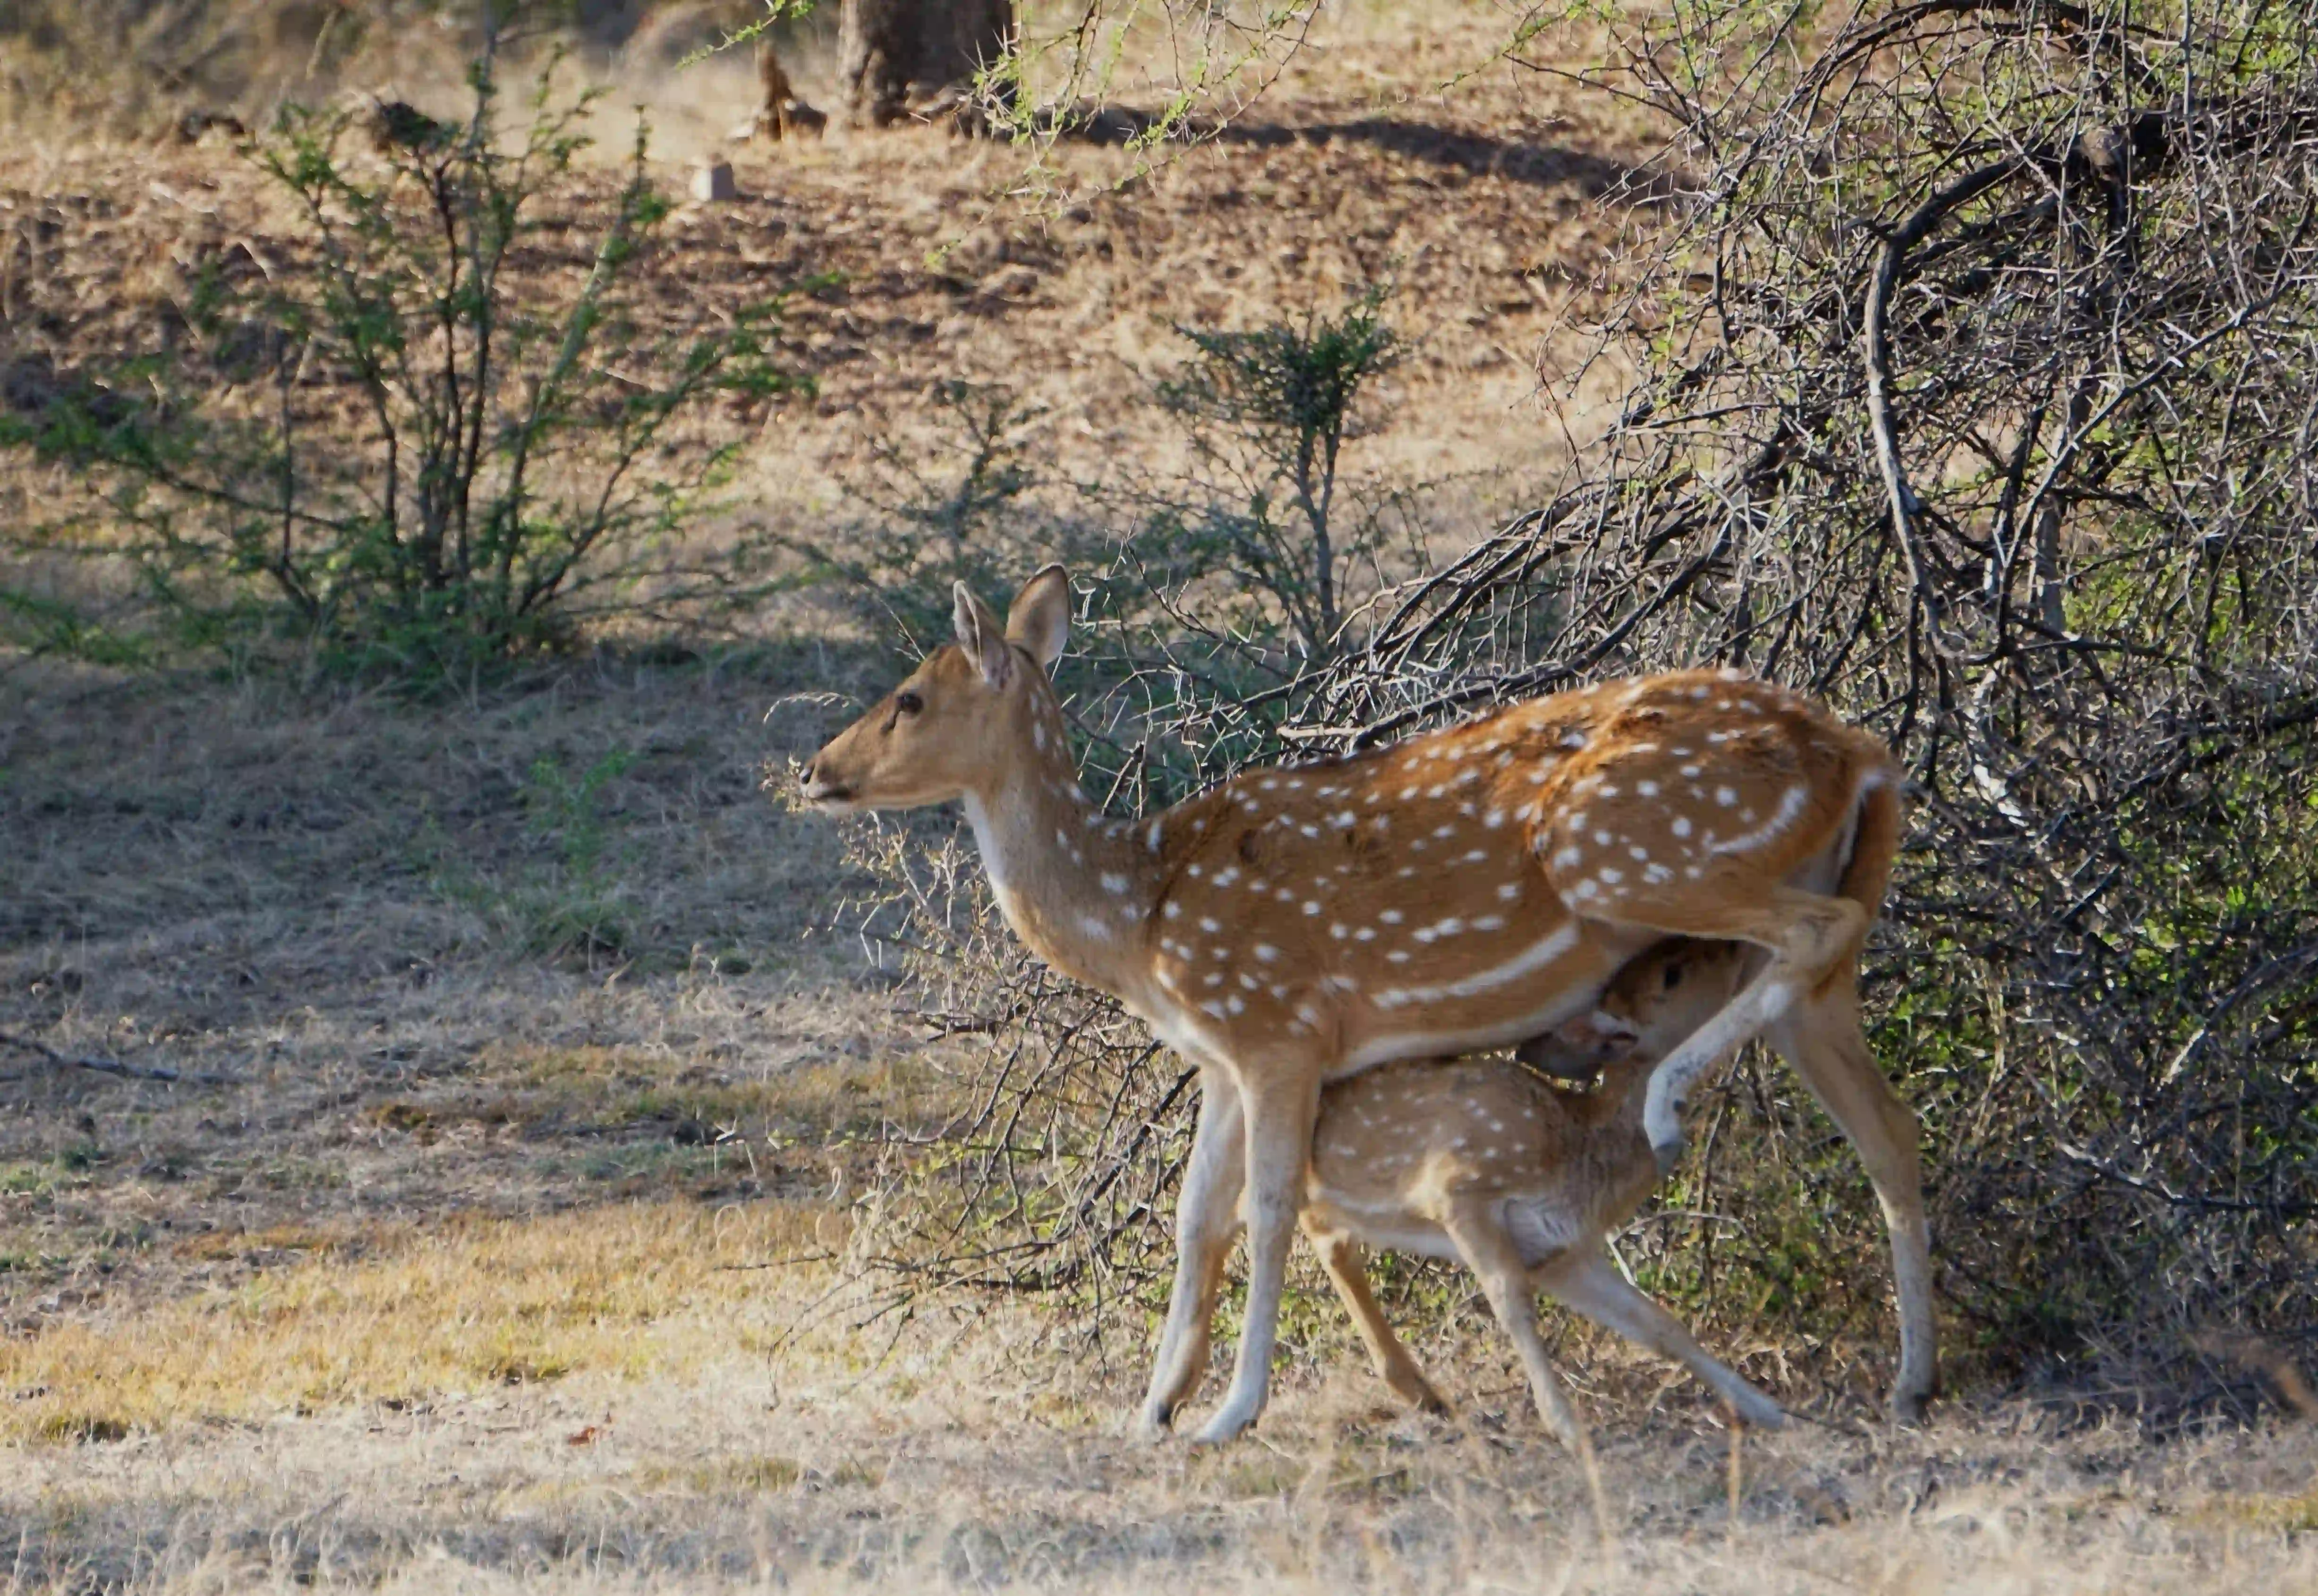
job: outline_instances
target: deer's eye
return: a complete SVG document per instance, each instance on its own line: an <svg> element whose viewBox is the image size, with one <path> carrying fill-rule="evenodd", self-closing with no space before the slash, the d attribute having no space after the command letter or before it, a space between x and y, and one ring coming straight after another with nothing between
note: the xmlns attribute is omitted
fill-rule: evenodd
<svg viewBox="0 0 2318 1596"><path fill-rule="evenodd" d="M895 695L894 706L899 714L914 715L921 712L924 706L921 697L914 692L904 691Z"/></svg>
<svg viewBox="0 0 2318 1596"><path fill-rule="evenodd" d="M1682 967L1677 964L1670 964L1664 970L1663 982L1664 990L1671 991L1678 984L1682 977Z"/></svg>

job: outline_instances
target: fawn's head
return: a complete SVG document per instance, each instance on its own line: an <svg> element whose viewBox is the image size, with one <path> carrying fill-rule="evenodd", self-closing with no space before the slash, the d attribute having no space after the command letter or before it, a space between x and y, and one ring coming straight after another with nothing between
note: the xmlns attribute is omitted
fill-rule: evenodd
<svg viewBox="0 0 2318 1596"><path fill-rule="evenodd" d="M1052 564L1032 577L1017 596L1005 623L962 583L955 584L955 641L935 650L898 686L822 748L798 776L804 798L819 806L842 811L908 808L949 801L993 786L1026 734L1040 747L1062 745L1062 722L1044 676L1062 652L1067 632L1071 596L1065 571Z"/></svg>
<svg viewBox="0 0 2318 1596"><path fill-rule="evenodd" d="M1563 1079L1586 1079L1602 1067L1655 1065L1728 1003L1736 991L1749 947L1743 944L1679 937L1659 942L1625 964L1609 982L1594 1009L1523 1045L1523 1060Z"/></svg>

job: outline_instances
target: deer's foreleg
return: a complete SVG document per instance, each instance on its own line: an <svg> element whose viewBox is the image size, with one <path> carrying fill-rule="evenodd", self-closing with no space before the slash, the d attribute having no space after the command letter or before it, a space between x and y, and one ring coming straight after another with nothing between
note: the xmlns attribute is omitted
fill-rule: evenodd
<svg viewBox="0 0 2318 1596"><path fill-rule="evenodd" d="M1140 1414L1139 1429L1148 1437L1167 1430L1177 1409L1194 1394L1207 1367L1212 1317L1229 1249L1237 1226L1244 1155L1244 1117L1237 1084L1222 1070L1208 1066L1200 1071L1201 1098L1193 1145L1178 1200L1177 1266L1149 1391Z"/></svg>
<svg viewBox="0 0 2318 1596"><path fill-rule="evenodd" d="M1288 1257L1300 1206L1318 1098L1319 1068L1300 1063L1296 1067L1239 1072L1240 1097L1245 1118L1245 1176L1242 1210L1247 1231L1248 1285L1243 1331L1231 1385L1222 1406L1197 1435L1199 1444L1214 1444L1234 1439L1256 1420L1265 1404Z"/></svg>

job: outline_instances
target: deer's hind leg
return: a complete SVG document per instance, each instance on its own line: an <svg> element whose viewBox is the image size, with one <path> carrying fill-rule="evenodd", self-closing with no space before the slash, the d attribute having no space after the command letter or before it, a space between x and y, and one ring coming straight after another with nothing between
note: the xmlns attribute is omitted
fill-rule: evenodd
<svg viewBox="0 0 2318 1596"><path fill-rule="evenodd" d="M1604 908L1586 910L1615 924L1680 936L1752 943L1772 955L1763 969L1724 1007L1656 1065L1649 1080L1643 1128L1663 1171L1670 1168L1683 1147L1681 1115L1695 1080L1855 961L1870 917L1852 900L1774 885L1738 892L1676 895L1636 891Z"/></svg>
<svg viewBox="0 0 2318 1596"><path fill-rule="evenodd" d="M1859 1016L1855 976L1847 966L1830 982L1774 1019L1765 1038L1796 1070L1857 1152L1879 1199L1889 1233L1900 1336L1900 1358L1891 1398L1894 1415L1904 1422L1916 1421L1936 1390L1936 1327L1928 1230L1921 1187L1918 1120L1890 1085L1868 1046Z"/></svg>
<svg viewBox="0 0 2318 1596"><path fill-rule="evenodd" d="M1376 1374L1396 1394L1423 1412L1443 1414L1448 1408L1396 1334L1371 1292L1360 1248L1350 1235L1318 1229L1307 1219L1304 1228L1369 1350Z"/></svg>

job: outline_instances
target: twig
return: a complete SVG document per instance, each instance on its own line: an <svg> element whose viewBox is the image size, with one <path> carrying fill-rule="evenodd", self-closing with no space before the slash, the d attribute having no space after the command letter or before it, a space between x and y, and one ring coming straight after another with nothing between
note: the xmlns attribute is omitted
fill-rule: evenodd
<svg viewBox="0 0 2318 1596"><path fill-rule="evenodd" d="M994 1034L1011 1021L1005 1017L990 1017L971 1014L896 1008L890 1011L899 1018L915 1020L924 1025L937 1036L975 1034Z"/></svg>
<svg viewBox="0 0 2318 1596"><path fill-rule="evenodd" d="M1743 1488L1743 1441L1745 1428L1734 1409L1730 1415L1726 1486L1727 1504L1726 1535L1735 1535L1739 1529Z"/></svg>
<svg viewBox="0 0 2318 1596"><path fill-rule="evenodd" d="M224 1086L241 1083L233 1077L202 1072L186 1072L164 1066L135 1065L107 1057L65 1054L34 1039L6 1032L0 1032L0 1045L13 1046L39 1057L50 1065L61 1069L79 1069L129 1079L164 1082Z"/></svg>
<svg viewBox="0 0 2318 1596"><path fill-rule="evenodd" d="M833 1251L825 1251L765 1260L736 1263L723 1263L714 1266L714 1272L745 1272L775 1269L836 1260L840 1255Z"/></svg>
<svg viewBox="0 0 2318 1596"><path fill-rule="evenodd" d="M1889 305L1904 269L1908 251L1932 231L1954 210L2026 168L2027 161L2009 158L1977 169L1932 195L1885 239L1865 304L1864 338L1867 406L1878 463L1889 500L1891 523L1918 604L1923 608L1934 649L1945 651L1944 605L1926 570L1914 532L1913 518L1923 506L1906 480L1889 398L1891 350L1888 328Z"/></svg>

